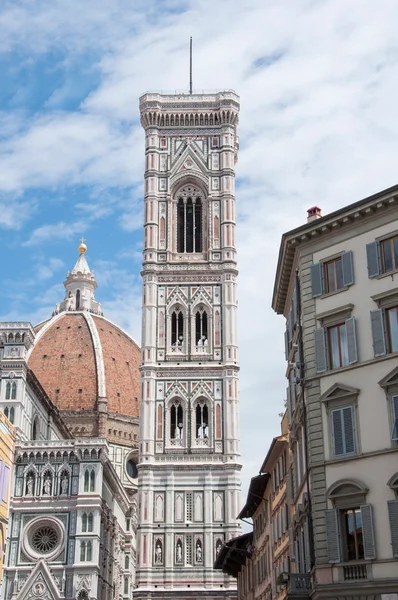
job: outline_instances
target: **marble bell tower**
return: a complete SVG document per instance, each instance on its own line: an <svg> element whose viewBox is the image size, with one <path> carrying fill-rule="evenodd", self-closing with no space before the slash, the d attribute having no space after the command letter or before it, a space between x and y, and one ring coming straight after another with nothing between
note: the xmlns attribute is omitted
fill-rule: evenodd
<svg viewBox="0 0 398 600"><path fill-rule="evenodd" d="M239 513L240 474L238 394L237 299L237 269L235 239L235 164L237 159L239 98L232 90L218 93L169 95L148 93L140 98L141 123L145 131L145 196L143 271L142 364L140 424L139 499L139 530L137 586L133 596L140 599L191 598L236 598L236 582L212 567L223 542L241 533L235 516Z"/></svg>

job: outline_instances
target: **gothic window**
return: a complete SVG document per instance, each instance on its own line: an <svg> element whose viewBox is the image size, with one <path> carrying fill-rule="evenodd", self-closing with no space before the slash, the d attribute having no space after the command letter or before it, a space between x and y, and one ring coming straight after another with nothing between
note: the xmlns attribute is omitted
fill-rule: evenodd
<svg viewBox="0 0 398 600"><path fill-rule="evenodd" d="M37 440L39 436L39 424L38 417L36 416L33 421L32 428L32 440Z"/></svg>
<svg viewBox="0 0 398 600"><path fill-rule="evenodd" d="M202 252L202 201L200 197L191 196L186 197L184 193L184 197L179 197L177 204L177 252L186 253Z"/></svg>
<svg viewBox="0 0 398 600"><path fill-rule="evenodd" d="M91 470L90 475L90 492L93 492L95 489L95 474L94 470Z"/></svg>
<svg viewBox="0 0 398 600"><path fill-rule="evenodd" d="M204 440L208 440L209 434L209 412L207 404L197 404L195 414L196 414L195 425L195 435L197 439Z"/></svg>
<svg viewBox="0 0 398 600"><path fill-rule="evenodd" d="M128 570L129 568L129 557L127 554L125 557L125 570Z"/></svg>
<svg viewBox="0 0 398 600"><path fill-rule="evenodd" d="M172 313L171 326L171 336L172 352L182 350L182 347L184 339L184 319L183 314L178 306Z"/></svg>
<svg viewBox="0 0 398 600"><path fill-rule="evenodd" d="M11 383L9 382L7 382L6 387L6 392L5 399L8 400L11 398Z"/></svg>
<svg viewBox="0 0 398 600"><path fill-rule="evenodd" d="M124 580L124 595L128 595L129 588L129 584L128 577L125 577Z"/></svg>
<svg viewBox="0 0 398 600"><path fill-rule="evenodd" d="M86 559L86 544L83 540L80 544L80 561L84 562Z"/></svg>
<svg viewBox="0 0 398 600"><path fill-rule="evenodd" d="M76 293L76 310L79 310L80 308L80 299L81 295L80 290L77 290Z"/></svg>
<svg viewBox="0 0 398 600"><path fill-rule="evenodd" d="M208 315L206 311L201 306L195 316L195 339L196 347L197 351L207 351L208 345Z"/></svg>
<svg viewBox="0 0 398 600"><path fill-rule="evenodd" d="M15 400L16 398L17 385L16 382L13 382L11 388L11 399Z"/></svg>
<svg viewBox="0 0 398 600"><path fill-rule="evenodd" d="M89 600L89 598L88 594L86 590L80 590L77 596L77 600Z"/></svg>
<svg viewBox="0 0 398 600"><path fill-rule="evenodd" d="M170 440L183 440L184 430L184 420L183 407L179 401L171 406L170 413Z"/></svg>
<svg viewBox="0 0 398 600"><path fill-rule="evenodd" d="M12 424L14 423L14 414L15 410L14 407L11 407L10 410L10 414L9 419Z"/></svg>
<svg viewBox="0 0 398 600"><path fill-rule="evenodd" d="M5 407L3 413L4 411L4 414L8 419L9 415L9 408L7 407Z"/></svg>
<svg viewBox="0 0 398 600"><path fill-rule="evenodd" d="M86 532L87 530L87 514L85 513L83 513L82 518L82 532Z"/></svg>

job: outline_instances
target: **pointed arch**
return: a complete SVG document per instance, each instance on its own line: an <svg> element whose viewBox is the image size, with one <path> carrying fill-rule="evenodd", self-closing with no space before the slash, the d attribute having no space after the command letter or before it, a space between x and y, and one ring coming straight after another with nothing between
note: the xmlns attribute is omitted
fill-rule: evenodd
<svg viewBox="0 0 398 600"><path fill-rule="evenodd" d="M12 406L10 409L10 414L9 419L12 424L14 424L15 412L15 408Z"/></svg>
<svg viewBox="0 0 398 600"><path fill-rule="evenodd" d="M17 391L17 383L15 381L12 383L11 390L11 399L14 400L16 399Z"/></svg>
<svg viewBox="0 0 398 600"><path fill-rule="evenodd" d="M9 382L7 382L6 387L6 392L5 399L8 400L11 398L11 383Z"/></svg>
<svg viewBox="0 0 398 600"><path fill-rule="evenodd" d="M39 417L36 415L33 420L32 427L32 440L38 440L39 438L40 432L40 428Z"/></svg>

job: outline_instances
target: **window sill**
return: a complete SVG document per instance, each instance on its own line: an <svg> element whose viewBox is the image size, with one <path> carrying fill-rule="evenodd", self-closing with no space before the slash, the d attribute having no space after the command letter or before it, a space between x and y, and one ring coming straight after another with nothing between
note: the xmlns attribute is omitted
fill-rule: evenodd
<svg viewBox="0 0 398 600"><path fill-rule="evenodd" d="M335 295L348 290L350 286L345 286L343 287L338 289L334 291L325 293L320 296L319 296L316 298L323 299L328 298Z"/></svg>
<svg viewBox="0 0 398 600"><path fill-rule="evenodd" d="M378 275L374 277L370 278L371 279L381 279L385 278L389 276L394 277L394 275L398 275L398 269L395 269L387 272L381 273Z"/></svg>
<svg viewBox="0 0 398 600"><path fill-rule="evenodd" d="M398 356L398 351L396 352L388 353L384 355L370 359L366 361L358 361L349 365L335 369L331 369L318 373L313 377L306 378L307 383L323 377L332 375L353 369L364 367L393 358Z"/></svg>

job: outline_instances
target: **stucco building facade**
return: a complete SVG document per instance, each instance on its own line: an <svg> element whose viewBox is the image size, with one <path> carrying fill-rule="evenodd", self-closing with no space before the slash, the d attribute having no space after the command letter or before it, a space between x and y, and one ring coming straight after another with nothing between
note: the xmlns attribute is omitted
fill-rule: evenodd
<svg viewBox="0 0 398 600"><path fill-rule="evenodd" d="M292 456L292 498L294 513L292 533L293 562L301 588L289 586L290 596L305 595L315 598L341 598L345 597L378 598L397 593L398 585L398 440L397 429L398 407L398 188L391 188L323 217L317 207L310 210L307 224L283 235L280 250L273 297L273 309L286 317L285 337L288 384L288 406L290 441Z"/></svg>

